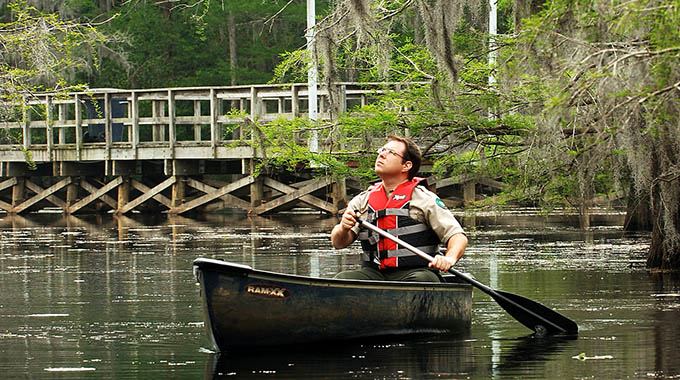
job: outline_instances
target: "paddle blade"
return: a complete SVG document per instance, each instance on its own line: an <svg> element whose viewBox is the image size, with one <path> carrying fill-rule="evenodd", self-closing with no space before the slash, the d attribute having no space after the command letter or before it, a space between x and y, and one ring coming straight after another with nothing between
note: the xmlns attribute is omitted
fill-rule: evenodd
<svg viewBox="0 0 680 380"><path fill-rule="evenodd" d="M494 290L494 292L489 294L499 305L518 321L541 336L550 335L574 335L578 333L578 325L572 320L537 302L518 295L498 290Z"/></svg>

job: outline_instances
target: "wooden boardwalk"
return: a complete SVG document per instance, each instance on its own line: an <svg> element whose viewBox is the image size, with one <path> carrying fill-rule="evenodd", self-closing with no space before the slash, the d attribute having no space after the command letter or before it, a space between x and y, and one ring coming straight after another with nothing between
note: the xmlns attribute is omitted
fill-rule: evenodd
<svg viewBox="0 0 680 380"><path fill-rule="evenodd" d="M329 177L313 178L310 171L302 171L298 177L253 175L256 163L262 158L262 152L253 148L243 124L254 121L269 122L279 118L291 118L306 115L308 94L306 84L147 89L134 90L101 89L63 94L46 93L24 100L16 121L0 124L0 209L15 215L47 208L56 208L67 214L83 212L112 212L118 214L134 212L164 212L175 214L235 208L259 215L299 206L307 207L333 214L342 210L347 200L347 188L353 186L353 181L336 181ZM386 89L396 89L409 83L339 83L333 94L339 101L339 108L331 110L328 91L318 91L319 119L328 120L353 107L365 105ZM432 180L437 188L463 185L466 200L474 200L476 184L464 178Z"/></svg>
<svg viewBox="0 0 680 380"><path fill-rule="evenodd" d="M138 90L100 89L68 94L44 94L24 100L22 115L16 121L0 124L0 208L9 213L21 213L48 207L56 207L68 214L87 211L112 211L118 214L150 210L181 214L197 210L214 210L222 208L238 208L256 214L269 213L301 203L328 213L337 213L345 201L345 187L327 178L298 178L280 181L265 176L253 177L253 167L262 154L247 143L243 123L255 120L262 122L305 115L308 97L306 84L217 87L146 89ZM372 84L338 83L335 95L340 97L340 109L330 110L327 90L318 92L319 119L328 119L352 107L364 105L386 88L402 85L378 83Z"/></svg>

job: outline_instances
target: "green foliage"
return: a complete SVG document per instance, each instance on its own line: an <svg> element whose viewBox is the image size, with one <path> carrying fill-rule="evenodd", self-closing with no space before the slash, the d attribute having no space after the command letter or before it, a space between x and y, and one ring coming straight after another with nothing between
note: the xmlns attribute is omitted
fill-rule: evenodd
<svg viewBox="0 0 680 380"><path fill-rule="evenodd" d="M54 98L59 99L66 91L81 91L85 87L73 80L73 72L86 71L99 66L98 48L111 40L91 26L65 20L54 13L43 13L25 0L8 1L0 10L0 121L23 122L37 117L44 120L46 112L45 107L33 107L29 105L36 93L44 91L54 92ZM15 144L23 144L23 133L14 129L1 131L2 140ZM45 144L47 134L45 129L33 129L28 143ZM36 165L29 150L22 148L29 169L36 170Z"/></svg>
<svg viewBox="0 0 680 380"><path fill-rule="evenodd" d="M233 76L238 84L266 83L272 79L275 67L282 61L281 55L305 44L304 36L306 25L304 2L290 2L279 0L250 1L202 0L181 1L171 6L161 2L119 2L108 14L97 14L81 0L74 0L73 6L81 13L81 17L92 19L113 18L100 28L108 33L125 33L131 42L125 49L127 60L123 62L117 59L103 59L101 70L84 78L94 87L149 88L180 86L209 86L230 85ZM328 5L326 1L317 1L317 11L322 13ZM235 40L231 42L229 32L230 20L234 22ZM229 45L233 42L236 48L236 57L230 57ZM236 67L231 67L230 58L236 59Z"/></svg>

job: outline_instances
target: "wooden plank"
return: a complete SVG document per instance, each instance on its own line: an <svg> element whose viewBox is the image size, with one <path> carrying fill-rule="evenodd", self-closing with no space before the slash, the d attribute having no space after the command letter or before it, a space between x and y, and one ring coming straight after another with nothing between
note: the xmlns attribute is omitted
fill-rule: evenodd
<svg viewBox="0 0 680 380"><path fill-rule="evenodd" d="M218 128L219 124L217 123L218 113L218 101L216 95L215 89L210 89L210 130L211 148L213 153L212 158L215 158L216 154L216 150L218 137Z"/></svg>
<svg viewBox="0 0 680 380"><path fill-rule="evenodd" d="M476 179L478 183L481 184L494 188L500 189L504 189L509 187L510 185L507 184L490 178L483 177L483 178Z"/></svg>
<svg viewBox="0 0 680 380"><path fill-rule="evenodd" d="M169 212L175 214L180 214L207 203L223 196L242 187L249 185L255 181L254 176L247 176L220 188L213 192L204 195L185 203L176 208L170 210Z"/></svg>
<svg viewBox="0 0 680 380"><path fill-rule="evenodd" d="M148 192L143 194L119 209L115 211L115 214L123 214L133 209L139 205L152 198L162 191L176 182L176 176L170 176L170 177L158 185L157 185Z"/></svg>
<svg viewBox="0 0 680 380"><path fill-rule="evenodd" d="M299 199L301 197L327 185L327 180L325 176L295 191L286 194L271 201L256 207L251 211L259 215L273 210L286 204Z"/></svg>
<svg viewBox="0 0 680 380"><path fill-rule="evenodd" d="M110 206L114 210L117 206L117 202L113 197L109 196L105 192L98 197L98 199ZM99 189L83 179L80 183L80 187L91 193L97 192ZM112 190L115 186L111 188Z"/></svg>
<svg viewBox="0 0 680 380"><path fill-rule="evenodd" d="M227 205L232 205L242 209L247 210L250 208L250 203L230 194L226 194L220 197ZM187 178L186 184L204 193L209 194L219 189L209 185L198 181L192 178Z"/></svg>
<svg viewBox="0 0 680 380"><path fill-rule="evenodd" d="M65 209L67 205L66 202L57 197L53 195L47 195L44 199L61 208ZM30 190L38 194L45 191L43 188L34 183L27 180L25 186Z"/></svg>
<svg viewBox="0 0 680 380"><path fill-rule="evenodd" d="M19 182L18 181L16 177L12 177L12 178L6 180L0 183L0 191L4 190L17 184Z"/></svg>
<svg viewBox="0 0 680 380"><path fill-rule="evenodd" d="M433 179L433 177L428 178L428 184L432 186L433 184L437 189L455 185L461 184L469 180L468 179L467 176L455 176L447 178L439 179Z"/></svg>
<svg viewBox="0 0 680 380"><path fill-rule="evenodd" d="M175 157L176 132L175 127L176 119L175 103L174 96L174 92L170 89L168 92L168 125L170 157L172 159L176 158Z"/></svg>
<svg viewBox="0 0 680 380"><path fill-rule="evenodd" d="M152 189L144 184L134 179L131 179L131 185L136 189L143 193L146 193L152 191ZM171 201L172 200L160 193L159 193L152 197L152 198L167 207L171 209Z"/></svg>
<svg viewBox="0 0 680 380"><path fill-rule="evenodd" d="M0 191L4 190L13 186L17 184L18 182L17 178L16 177L12 177L12 178L6 180L0 183ZM0 208L8 212L12 209L12 205L3 201L0 200Z"/></svg>
<svg viewBox="0 0 680 380"><path fill-rule="evenodd" d="M2 209L6 211L7 212L11 212L12 206L11 204L5 202L0 200L0 209Z"/></svg>
<svg viewBox="0 0 680 380"><path fill-rule="evenodd" d="M106 193L114 189L123 182L123 177L116 177L115 179L98 189L88 183L84 180L81 181L80 186L91 194L72 205L66 209L66 213L75 213L83 207L97 199L109 198L105 202L113 208L115 208L117 203L114 199L106 195Z"/></svg>
<svg viewBox="0 0 680 380"><path fill-rule="evenodd" d="M67 177L60 181L55 184L44 190L37 185L30 182L31 181L26 180L26 187L34 191L38 190L36 195L23 202L17 206L13 208L10 212L15 213L19 213L25 210L40 201L47 198L64 187L68 185L72 182L72 177ZM51 202L56 204L55 199L53 199L57 197L52 197ZM62 208L65 206L65 202L61 201L63 205Z"/></svg>
<svg viewBox="0 0 680 380"><path fill-rule="evenodd" d="M336 207L333 204L320 199L310 194L307 194L300 197L299 200L311 206L333 214L338 211ZM264 178L264 185L272 188L285 194L291 193L297 191L296 187L289 186L274 180L270 178ZM305 186L310 184L314 185L315 181L311 181L302 181L306 183Z"/></svg>

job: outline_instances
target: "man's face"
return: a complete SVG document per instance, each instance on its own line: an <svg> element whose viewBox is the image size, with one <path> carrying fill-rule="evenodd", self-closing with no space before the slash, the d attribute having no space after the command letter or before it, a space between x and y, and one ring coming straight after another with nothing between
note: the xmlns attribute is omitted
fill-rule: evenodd
<svg viewBox="0 0 680 380"><path fill-rule="evenodd" d="M390 140L381 149L376 159L374 168L376 173L382 178L384 176L390 176L399 175L402 173L407 173L410 168L409 161L403 163L403 157L405 156L406 148L405 143L395 140Z"/></svg>

